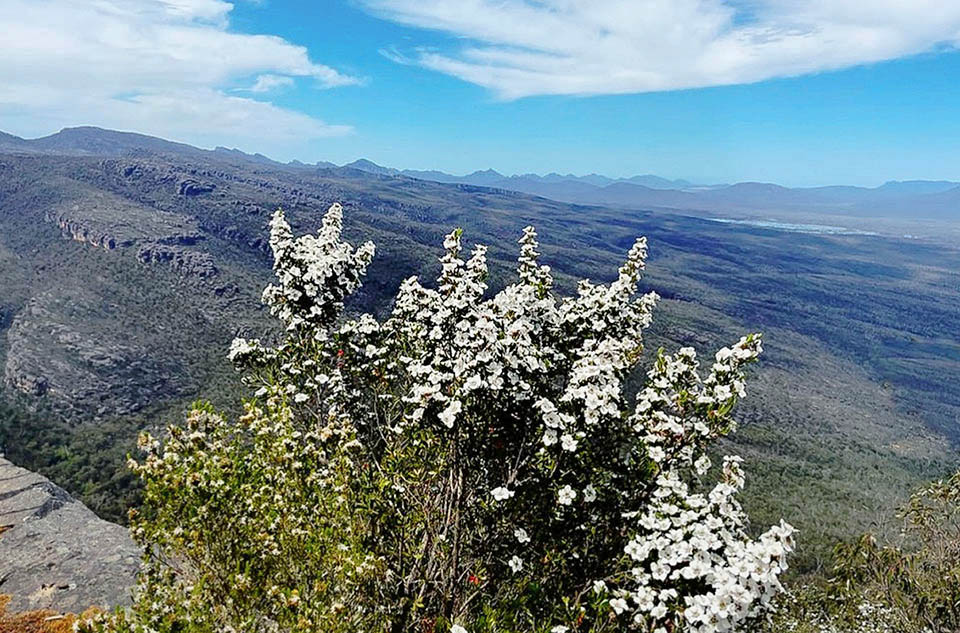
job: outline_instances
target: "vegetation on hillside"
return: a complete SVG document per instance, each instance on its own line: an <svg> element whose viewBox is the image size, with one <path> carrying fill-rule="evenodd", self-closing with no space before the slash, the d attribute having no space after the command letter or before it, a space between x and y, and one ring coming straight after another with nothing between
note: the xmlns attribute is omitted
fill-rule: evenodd
<svg viewBox="0 0 960 633"><path fill-rule="evenodd" d="M871 533L836 545L832 577L828 580L800 585L784 600L779 614L770 624L772 632L812 633L953 633L960 630L960 471L948 479L936 481L917 490L900 510L898 517L902 522L898 538L889 540Z"/></svg>
<svg viewBox="0 0 960 633"><path fill-rule="evenodd" d="M321 210L337 199L351 199L344 230L350 240L374 239L379 248L365 285L348 300L347 310L387 314L401 281L412 274L433 279L439 267L431 250L449 226L464 226L466 236L489 244L490 293L508 284L515 256L510 243L527 223L544 231L543 262L551 265L558 295L572 294L580 277L606 282L637 234L654 238L651 272L640 285L663 296L641 366L649 366L658 347L716 348L746 331L764 331L765 348L749 399L739 408L742 427L721 449L750 459L742 503L761 526L788 515L800 532L791 573L828 573L832 543L863 531L902 502L917 483L945 475L957 464L947 438L958 438L955 426L960 405L960 358L955 340L960 261L955 250L920 241L854 236L818 236L720 224L674 214L569 205L508 192L335 170L252 162L218 153L166 146L115 147L108 137L90 140L91 155L4 154L0 159L0 358L8 413L0 431L0 443L13 461L46 474L111 520L124 518L132 481L122 460L138 431L180 418L199 393L231 415L240 399L222 350L235 335L270 337L271 325L256 300L269 275L265 229L272 209L282 201L292 224L305 232L319 227ZM176 264L193 256L211 258L219 273L203 278ZM75 241L82 229L118 238L114 250ZM157 260L158 241L184 239L173 260ZM11 381L24 379L41 388L46 377L46 392L22 394ZM127 372L128 360L139 360L146 372ZM627 392L640 387L643 375L628 378ZM130 229L133 219L150 229L147 234Z"/></svg>

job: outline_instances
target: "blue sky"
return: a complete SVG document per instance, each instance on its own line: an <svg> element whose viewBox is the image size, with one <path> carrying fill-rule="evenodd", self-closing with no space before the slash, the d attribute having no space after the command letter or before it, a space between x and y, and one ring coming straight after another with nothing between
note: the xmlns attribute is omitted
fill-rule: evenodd
<svg viewBox="0 0 960 633"><path fill-rule="evenodd" d="M842 183L874 186L890 179L960 179L960 52L960 10L932 1L925 18L916 18L917 2L882 1L880 9L864 9L854 0L810 1L801 12L781 0L763 0L737 5L716 0L677 0L668 8L641 0L549 0L540 4L518 0L379 0L335 1L105 0L96 11L80 0L5 0L0 7L0 19L12 26L0 79L0 129L29 137L48 134L64 126L86 124L150 133L203 146L225 145L289 160L346 162L362 156L389 166L464 172L492 167L504 173L593 172L616 176L650 173L702 182L766 181L798 186ZM77 36L85 23L93 35Z"/></svg>

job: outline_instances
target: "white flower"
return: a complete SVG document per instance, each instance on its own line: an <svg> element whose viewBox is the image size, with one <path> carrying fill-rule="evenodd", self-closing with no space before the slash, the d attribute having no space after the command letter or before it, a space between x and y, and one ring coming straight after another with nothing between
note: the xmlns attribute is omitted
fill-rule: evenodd
<svg viewBox="0 0 960 633"><path fill-rule="evenodd" d="M461 412L462 408L462 403L458 400L453 400L438 416L441 422L448 428L452 428L456 419L457 414Z"/></svg>
<svg viewBox="0 0 960 633"><path fill-rule="evenodd" d="M592 484L588 484L585 488L583 492L584 496L584 500L589 503L595 501L597 494L596 490Z"/></svg>
<svg viewBox="0 0 960 633"><path fill-rule="evenodd" d="M649 457L655 462L662 462L666 457L666 453L661 447L657 446L649 446L647 449Z"/></svg>
<svg viewBox="0 0 960 633"><path fill-rule="evenodd" d="M467 446L489 446L492 450L464 456L478 474L503 473L505 483L489 491L494 505L516 495L507 486L546 464L539 486L559 504L536 524L537 539L551 538L554 516L582 496L585 503L597 502L596 480L624 529L624 566L609 570L619 581L614 593L599 579L591 587L618 614L629 612L633 626L657 633L684 629L701 633L727 633L741 628L782 590L779 580L793 545L793 529L782 523L754 539L748 537L746 516L736 498L745 483L740 461L725 458L722 480L707 491L689 472L709 472L708 445L734 427L725 407L746 392L742 368L761 352L760 338L752 335L717 353L707 375L701 375L695 350L684 347L675 354L659 353L631 410L624 410L624 376L632 372L657 296L636 294L646 255L646 241L637 240L612 284L581 283L574 295L555 297L548 268L537 264L538 246L533 228L524 229L516 282L495 293L488 292L486 250L478 246L464 262L460 230L447 235L437 286L422 285L415 277L403 281L389 317L342 318L344 300L358 288L374 252L371 243L356 249L341 239L342 207L332 206L318 234L296 238L280 212L270 223L277 281L263 292L263 300L291 334L281 347L270 350L257 341L236 340L231 347L231 358L240 365L276 366L280 379L260 387L259 395L274 395L263 415L252 415L251 428L257 439L283 451L285 458L260 464L271 478L287 482L287 467L299 473L329 449L350 450L351 463L377 460L353 428L354 421L382 421L390 432L379 435L388 452L435 441L443 427L456 428ZM311 431L296 417L268 413L284 395L303 403L316 401L321 428ZM184 451L173 445L162 453L156 440L144 469L181 467ZM612 428L618 437L608 465L591 461L609 457L579 453L575 459L545 449L557 444L568 453L610 441ZM463 418L468 405L489 420L509 420L511 440L492 440L486 424ZM639 477L642 485L618 490L608 478L591 479L596 467L624 469L627 482ZM301 533L308 533L311 507L282 507ZM449 465L441 463L426 475L438 487L450 473ZM249 517L264 534L275 534L276 527L253 513ZM217 433L185 434L185 442L212 443ZM411 492L398 474L387 481L401 496ZM515 575L523 570L524 560L515 555L504 562ZM516 524L512 534L521 546L531 542L528 532ZM279 554L278 539L269 535L263 551ZM264 491L262 502L279 504L286 496ZM633 457L646 454L656 463L655 475L647 475L648 460ZM317 468L318 484L329 485L331 474ZM228 485L201 472L215 490ZM619 438L620 420L633 435ZM560 548L575 560L585 552ZM568 626L555 625L550 633L568 633ZM450 633L468 633L456 623Z"/></svg>
<svg viewBox="0 0 960 633"><path fill-rule="evenodd" d="M496 501L501 501L510 498L514 496L515 492L508 489L506 487L500 486L490 491L491 495L493 496Z"/></svg>
<svg viewBox="0 0 960 633"><path fill-rule="evenodd" d="M231 362L235 362L245 356L254 354L263 350L259 339L248 340L241 338L235 338L231 343L230 349L228 354L228 358Z"/></svg>

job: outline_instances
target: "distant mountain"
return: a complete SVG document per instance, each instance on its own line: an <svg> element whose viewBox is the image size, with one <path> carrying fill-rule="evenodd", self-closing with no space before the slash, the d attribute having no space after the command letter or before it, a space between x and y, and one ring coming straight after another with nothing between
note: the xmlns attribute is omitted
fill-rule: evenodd
<svg viewBox="0 0 960 633"><path fill-rule="evenodd" d="M362 158L350 163L348 163L343 165L344 168L356 169L362 171L379 175L399 175L401 171L391 168L383 167L367 159Z"/></svg>
<svg viewBox="0 0 960 633"><path fill-rule="evenodd" d="M5 149L18 149L23 148L26 142L21 138L4 132L0 132L0 148Z"/></svg>
<svg viewBox="0 0 960 633"><path fill-rule="evenodd" d="M508 177L492 169L478 171L462 176L458 176L437 170L401 170L381 166L367 159L362 158L342 166L382 175L401 175L430 181L485 186L503 187L509 181L520 187L533 188L550 185L559 185L566 186L570 183L579 183L598 188L621 182L639 185L653 189L683 189L702 186L686 180L671 180L653 175L640 175L627 178L612 178L594 173L583 176L553 173L542 175L531 173L520 174Z"/></svg>
<svg viewBox="0 0 960 633"><path fill-rule="evenodd" d="M623 179L619 179L620 182L626 182L632 184L639 185L654 189L684 189L699 186L687 180L670 180L654 175L647 175L641 175Z"/></svg>
<svg viewBox="0 0 960 633"><path fill-rule="evenodd" d="M530 194L567 202L580 202L586 200L596 200L596 203L602 203L598 193L602 188L583 182L572 180L566 180L555 182L549 182L542 179L525 175L523 176L514 176L489 183L491 187Z"/></svg>
<svg viewBox="0 0 960 633"><path fill-rule="evenodd" d="M141 134L110 130L89 126L66 128L52 135L28 141L31 148L42 150L84 154L98 154L110 152L150 151L195 154L203 151L191 146Z"/></svg>
<svg viewBox="0 0 960 633"><path fill-rule="evenodd" d="M480 186L488 186L504 178L502 174L492 169L486 169L488 170L476 171L471 173L461 179L461 182L465 184L472 184Z"/></svg>
<svg viewBox="0 0 960 633"><path fill-rule="evenodd" d="M602 187L612 183L614 180L606 176L593 173L579 177L574 177L570 174L564 177L566 179L578 179L582 182Z"/></svg>
<svg viewBox="0 0 960 633"><path fill-rule="evenodd" d="M205 150L185 144L138 133L110 130L92 126L80 126L63 129L55 134L34 139L25 139L0 131L0 150L21 153L50 153L79 156L168 157L174 156L207 159L226 160L233 164L255 164L275 166L283 164L259 153L249 154L240 150L219 146L212 150Z"/></svg>
<svg viewBox="0 0 960 633"><path fill-rule="evenodd" d="M960 182L941 181L913 180L911 181L890 181L881 186L879 190L890 193L903 194L932 194L941 193L960 186Z"/></svg>
<svg viewBox="0 0 960 633"><path fill-rule="evenodd" d="M614 180L602 175L594 174L581 177L570 174L563 175L553 172L542 176L532 173L522 174L521 177L553 183L568 181L574 181L585 182L597 186L604 186L614 181Z"/></svg>
<svg viewBox="0 0 960 633"><path fill-rule="evenodd" d="M960 184L949 189L918 195L911 195L904 193L878 200L865 208L879 215L898 215L904 212L909 212L914 217L920 218L943 219L955 220L960 218ZM934 188L934 184L930 183L929 187Z"/></svg>
<svg viewBox="0 0 960 633"><path fill-rule="evenodd" d="M464 178L462 177L456 177L441 171L433 170L422 171L418 170L403 170L402 175L407 177L443 183L460 183Z"/></svg>
<svg viewBox="0 0 960 633"><path fill-rule="evenodd" d="M838 216L927 218L931 219L960 218L960 209L949 194L937 199L939 194L947 194L960 184L948 181L891 181L877 188L840 185L806 188L790 188L771 183L745 182L728 185L701 185L685 180L671 180L650 174L616 179L596 174L581 176L553 173L541 175L529 173L507 177L493 169L457 176L440 171L401 170L381 166L367 159L360 159L343 166L383 176L407 177L442 183L467 184L519 192L569 203L602 205L626 208L662 208L717 213L760 213L803 212Z"/></svg>
<svg viewBox="0 0 960 633"><path fill-rule="evenodd" d="M0 132L0 150L20 152L55 152L80 155L115 154L127 156L182 156L227 158L238 164L256 163L262 166L284 166L297 169L350 169L383 177L411 178L433 182L488 187L538 196L562 202L639 209L657 208L725 214L815 213L837 216L899 218L960 219L960 204L957 199L958 182L921 180L890 181L876 188L839 185L807 188L790 188L771 183L743 182L730 185L700 185L687 180L672 180L649 174L622 178L612 178L594 173L583 176L554 173L543 175L529 173L511 176L489 169L458 176L438 170L412 170L382 166L364 157L341 166L323 160L311 166L294 161L285 165L260 154L249 154L237 149L218 147L212 151L140 134L85 126L64 129L50 136L29 140Z"/></svg>
<svg viewBox="0 0 960 633"><path fill-rule="evenodd" d="M231 157L244 162L251 161L260 163L266 165L274 165L279 163L260 153L250 154L235 148L226 148L218 145L213 151L222 155ZM165 148L157 147L156 150L162 153L168 153L172 148ZM306 165L300 163L301 167Z"/></svg>

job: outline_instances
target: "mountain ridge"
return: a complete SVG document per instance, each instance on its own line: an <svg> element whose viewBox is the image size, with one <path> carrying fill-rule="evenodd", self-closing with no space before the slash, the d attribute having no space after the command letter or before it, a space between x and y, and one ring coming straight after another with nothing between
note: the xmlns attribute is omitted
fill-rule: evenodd
<svg viewBox="0 0 960 633"><path fill-rule="evenodd" d="M33 152L69 152L88 155L189 154L197 157L210 156L227 157L237 162L298 169L352 169L384 177L402 177L441 183L468 185L518 192L576 204L595 204L625 208L684 209L701 213L735 213L752 215L769 212L774 205L781 212L829 214L853 218L871 217L949 220L960 218L960 193L952 190L960 188L960 182L940 180L892 180L874 188L843 185L792 188L773 183L748 181L722 185L703 185L680 179L672 180L651 174L614 178L594 173L581 176L553 172L543 175L529 173L507 176L493 169L479 170L459 177L439 170L417 170L386 167L364 158L340 165L324 160L310 165L297 161L281 163L266 156L223 147L207 150L134 132L124 132L89 126L78 126L36 139L25 139L0 131L0 149Z"/></svg>
<svg viewBox="0 0 960 633"><path fill-rule="evenodd" d="M505 176L494 170L477 171L461 177L439 171L404 170L381 166L367 159L360 159L342 166L383 176L406 177L437 182L489 187L535 195L564 202L608 205L630 208L649 207L706 211L766 212L773 205L780 205L783 210L818 213L826 212L856 217L870 216L880 211L881 217L926 217L930 219L960 219L960 197L954 197L949 191L960 187L960 182L924 180L890 181L874 188L845 185L791 188L774 183L749 181L720 185L700 185L684 180L670 180L654 175L646 175L615 179L596 174L578 176L552 173L544 175L528 174Z"/></svg>

